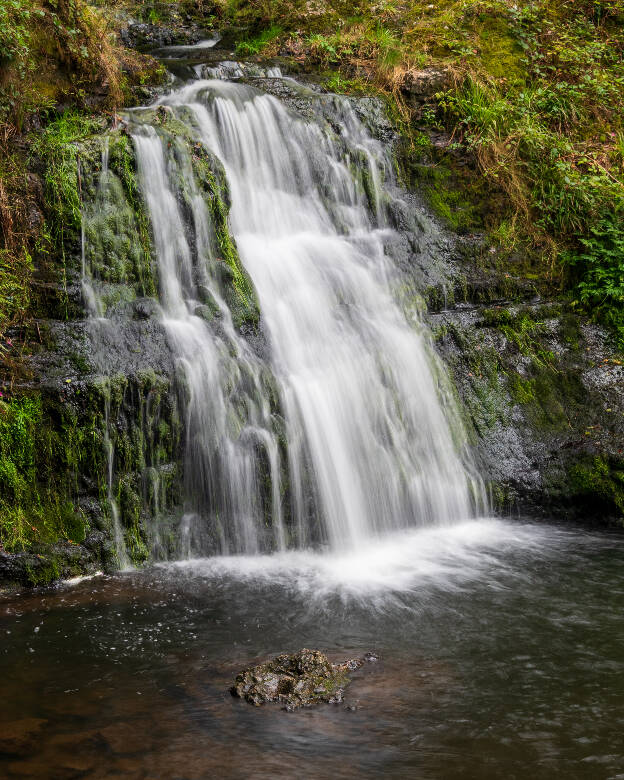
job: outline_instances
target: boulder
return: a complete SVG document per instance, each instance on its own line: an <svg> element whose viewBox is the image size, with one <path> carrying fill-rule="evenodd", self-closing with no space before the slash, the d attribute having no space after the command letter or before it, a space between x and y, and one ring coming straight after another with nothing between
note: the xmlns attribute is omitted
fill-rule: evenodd
<svg viewBox="0 0 624 780"><path fill-rule="evenodd" d="M241 698L256 706L271 702L280 702L289 710L322 702L331 703L340 703L343 699L344 689L349 683L347 671L356 669L364 663L360 660L351 660L339 665L332 664L324 654L317 650L304 649L292 655L282 654L262 664L246 669L237 676L231 691L233 696Z"/></svg>

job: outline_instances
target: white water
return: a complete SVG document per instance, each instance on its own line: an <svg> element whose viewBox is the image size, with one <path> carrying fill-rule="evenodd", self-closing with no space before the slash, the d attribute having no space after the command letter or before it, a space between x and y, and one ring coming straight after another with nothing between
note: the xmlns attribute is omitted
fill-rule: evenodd
<svg viewBox="0 0 624 780"><path fill-rule="evenodd" d="M534 560L571 554L569 548L578 545L578 533L545 526L481 518L459 522L451 526L410 529L386 534L383 539L365 540L356 549L327 551L295 550L269 555L248 555L202 558L162 565L179 575L222 583L241 583L252 592L267 585L300 597L314 610L330 608L333 596L345 601L361 601L370 609L387 610L392 604L415 610L421 609L420 597L429 600L432 591L458 591L479 580L493 589L503 588L502 582L510 575L521 581L525 575L514 564L514 555L531 556Z"/></svg>
<svg viewBox="0 0 624 780"><path fill-rule="evenodd" d="M210 209L195 177L192 159L184 142L163 132L153 114L137 108L129 117L138 164L140 186L152 225L153 253L158 269L160 316L176 361L185 418L184 516L178 531L180 555L259 553L325 543L334 551L363 548L392 531L462 523L487 508L482 486L466 454L463 433L424 326L396 302L403 279L384 250L392 233L386 222L387 187L393 176L390 155L367 133L348 100L332 97L332 121L304 122L275 98L248 86L221 80L197 81L161 101L223 165L231 196L230 224L243 264L255 285L270 353L267 363L235 327L218 269L223 266ZM207 300L213 302L214 319L201 315Z"/></svg>
<svg viewBox="0 0 624 780"><path fill-rule="evenodd" d="M105 406L104 435L104 446L106 454L107 466L107 501L110 510L114 545L118 563L120 570L125 571L132 569L132 564L126 548L123 531L120 519L119 507L113 491L114 479L114 446L110 436L110 399L107 398Z"/></svg>
<svg viewBox="0 0 624 780"><path fill-rule="evenodd" d="M141 185L151 218L155 253L158 262L163 323L168 334L171 348L185 377L187 458L186 463L186 491L188 503L183 526L187 554L207 546L226 552L260 550L263 533L261 525L256 447L259 442L270 454L270 474L272 483L279 486L279 462L276 444L268 433L270 412L261 377L262 368L245 341L235 331L229 311L208 271L207 262L212 258L210 214L195 186L189 160L182 158L180 173L189 189L195 238L196 268L180 208L173 189L164 144L151 126L144 126L134 136ZM198 280L209 291L219 310L221 328L217 336L195 312L199 302ZM280 549L285 546L280 507L274 506L272 512L273 543Z"/></svg>

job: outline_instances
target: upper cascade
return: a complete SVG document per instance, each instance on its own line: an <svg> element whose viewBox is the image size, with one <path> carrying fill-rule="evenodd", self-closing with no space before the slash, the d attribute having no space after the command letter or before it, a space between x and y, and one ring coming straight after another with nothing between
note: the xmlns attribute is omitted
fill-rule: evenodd
<svg viewBox="0 0 624 780"><path fill-rule="evenodd" d="M349 98L317 96L325 105L317 118L303 118L277 98L250 85L221 79L197 80L162 98L157 108L132 110L127 118L137 162L139 185L149 216L158 282L159 315L178 369L176 373L184 399L185 455L184 517L181 525L179 555L250 553L322 543L341 549L396 529L455 522L487 509L483 486L466 453L465 438L446 379L421 320L399 300L405 277L391 257L392 232L386 210L396 191L391 155L367 130ZM257 347L249 334L257 330L266 336L266 348ZM260 325L239 314L241 309L260 312Z"/></svg>

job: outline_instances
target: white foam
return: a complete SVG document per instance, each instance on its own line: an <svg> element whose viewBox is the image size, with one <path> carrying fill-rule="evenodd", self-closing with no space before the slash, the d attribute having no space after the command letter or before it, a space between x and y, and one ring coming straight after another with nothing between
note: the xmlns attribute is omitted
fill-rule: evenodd
<svg viewBox="0 0 624 780"><path fill-rule="evenodd" d="M72 587L77 585L85 581L93 579L97 577L103 576L103 571L98 571L93 574L89 575L83 575L70 578L63 581L64 585Z"/></svg>
<svg viewBox="0 0 624 780"><path fill-rule="evenodd" d="M511 567L509 552L515 549L538 556L551 552L561 545L565 533L552 527L507 522L495 519L476 519L451 526L409 530L367 540L348 552L290 551L267 555L242 555L195 559L163 565L167 568L194 577L219 580L228 579L253 584L273 584L289 590L297 590L313 599L323 599L331 595L374 601L393 595L414 592L432 584L446 590L455 588L492 572L492 585L496 587L496 579Z"/></svg>

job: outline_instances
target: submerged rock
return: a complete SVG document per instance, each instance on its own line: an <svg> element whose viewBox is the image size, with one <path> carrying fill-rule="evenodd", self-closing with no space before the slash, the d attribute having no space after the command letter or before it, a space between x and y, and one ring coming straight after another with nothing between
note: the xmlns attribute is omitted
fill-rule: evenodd
<svg viewBox="0 0 624 780"><path fill-rule="evenodd" d="M292 655L282 654L269 661L247 669L237 675L234 685L231 690L233 696L243 698L256 706L269 702L282 702L288 710L323 702L330 703L342 703L345 688L350 681L346 671L356 669L364 663L358 659L336 665L331 663L321 651L304 649Z"/></svg>
<svg viewBox="0 0 624 780"><path fill-rule="evenodd" d="M3 724L0 734L0 755L28 756L35 747L43 728L47 724L47 720L38 718L27 718Z"/></svg>

